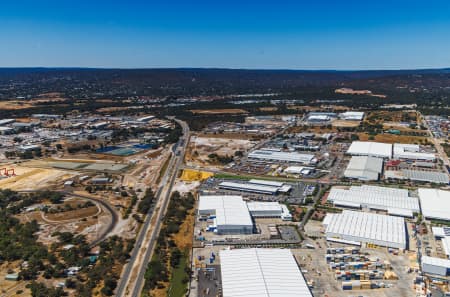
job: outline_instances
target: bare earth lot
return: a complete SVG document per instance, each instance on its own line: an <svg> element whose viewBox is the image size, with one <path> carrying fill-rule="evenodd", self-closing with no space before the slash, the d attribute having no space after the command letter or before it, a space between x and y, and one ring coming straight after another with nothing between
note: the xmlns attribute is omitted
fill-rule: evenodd
<svg viewBox="0 0 450 297"><path fill-rule="evenodd" d="M33 190L54 186L56 182L65 180L69 179L77 174L76 172L57 169L49 169L33 167L26 167L22 165L14 164L4 166L10 168L14 168L16 175L11 177L0 179L0 189L8 189L20 191Z"/></svg>
<svg viewBox="0 0 450 297"><path fill-rule="evenodd" d="M215 153L216 154L222 156L233 156L236 151L247 151L256 144L256 142L244 139L230 139L211 137L204 137L192 136L191 138L186 156L186 161L188 165L193 166L204 165L208 165L208 155Z"/></svg>
<svg viewBox="0 0 450 297"><path fill-rule="evenodd" d="M191 110L192 113L197 114L209 115L220 114L245 114L249 113L245 110L241 109L212 109L208 110Z"/></svg>

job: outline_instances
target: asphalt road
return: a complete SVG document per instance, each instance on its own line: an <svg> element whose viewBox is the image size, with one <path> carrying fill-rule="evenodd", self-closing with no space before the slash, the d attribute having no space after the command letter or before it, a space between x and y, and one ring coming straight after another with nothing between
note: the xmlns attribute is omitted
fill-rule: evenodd
<svg viewBox="0 0 450 297"><path fill-rule="evenodd" d="M116 225L118 220L118 216L117 213L113 207L108 203L100 199L98 199L87 196L76 194L69 192L63 192L66 194L72 196L81 198L95 202L103 206L110 214L112 218L110 223L107 227L100 235L97 239L90 243L91 247L95 246L101 242L108 237L109 233L111 233Z"/></svg>
<svg viewBox="0 0 450 297"><path fill-rule="evenodd" d="M161 226L162 219L165 215L174 183L179 169L183 162L184 155L189 136L189 128L185 122L176 120L181 126L183 131L183 135L175 146L173 156L165 173L162 179L156 195L159 207L159 211L156 206L153 216L148 214L138 235L129 263L126 265L116 290L116 296L139 296L144 284L144 276L147 265L153 253ZM146 243L146 238L150 232L150 239ZM157 222L155 226L152 226L151 221ZM154 220L153 217L157 218Z"/></svg>

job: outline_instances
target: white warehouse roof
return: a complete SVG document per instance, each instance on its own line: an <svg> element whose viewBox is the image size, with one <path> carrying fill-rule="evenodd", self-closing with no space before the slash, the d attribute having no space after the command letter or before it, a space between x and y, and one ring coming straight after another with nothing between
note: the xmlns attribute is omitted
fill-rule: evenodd
<svg viewBox="0 0 450 297"><path fill-rule="evenodd" d="M442 172L431 171L413 170L409 169L405 169L401 171L402 173L404 178L407 179L414 181L418 181L434 183L447 184L449 183L449 177L446 173Z"/></svg>
<svg viewBox="0 0 450 297"><path fill-rule="evenodd" d="M283 186L285 184L282 182L273 181L265 180L256 179L253 179L249 180L249 183L254 184L265 185L279 187Z"/></svg>
<svg viewBox="0 0 450 297"><path fill-rule="evenodd" d="M408 159L419 160L434 161L435 159L435 154L430 153L426 153L420 152L420 147L419 145L411 144L402 144L396 143L393 147L393 153L394 158L401 159Z"/></svg>
<svg viewBox="0 0 450 297"><path fill-rule="evenodd" d="M246 204L243 200L241 196L218 196L215 195L211 196L199 196L199 205L198 209L200 214L205 213L216 214L216 222L217 226L232 225L238 226L242 225L249 226L253 226L252 220Z"/></svg>
<svg viewBox="0 0 450 297"><path fill-rule="evenodd" d="M376 142L372 142L354 141L350 146L347 152L350 155L369 156L387 158L392 158L392 145L390 144Z"/></svg>
<svg viewBox="0 0 450 297"><path fill-rule="evenodd" d="M137 121L142 122L146 122L151 120L155 118L155 116L151 115L147 116L145 116L137 119Z"/></svg>
<svg viewBox="0 0 450 297"><path fill-rule="evenodd" d="M9 124L15 122L15 119L3 119L1 120L0 121L0 126L3 125Z"/></svg>
<svg viewBox="0 0 450 297"><path fill-rule="evenodd" d="M279 217L285 220L291 220L292 217L287 206L278 202L261 202L247 202L247 206L252 217Z"/></svg>
<svg viewBox="0 0 450 297"><path fill-rule="evenodd" d="M438 258L436 257L422 256L422 263L425 264L425 263L427 264L444 267L450 268L450 260L446 259Z"/></svg>
<svg viewBox="0 0 450 297"><path fill-rule="evenodd" d="M350 161L344 173L344 177L368 181L373 180L378 180L383 168L383 159L375 157L367 156L353 156Z"/></svg>
<svg viewBox="0 0 450 297"><path fill-rule="evenodd" d="M255 211L268 211L281 212L282 211L281 204L277 202L263 202L253 201L251 202L247 202L247 205L250 212Z"/></svg>
<svg viewBox="0 0 450 297"><path fill-rule="evenodd" d="M308 120L311 121L328 121L330 120L330 116L326 115L310 115L309 117L308 115Z"/></svg>
<svg viewBox="0 0 450 297"><path fill-rule="evenodd" d="M342 119L347 120L358 120L358 121L362 120L364 116L364 112L356 111L346 111L348 112L341 113L340 116Z"/></svg>
<svg viewBox="0 0 450 297"><path fill-rule="evenodd" d="M409 190L374 186L365 185L361 186L352 186L348 189L345 189L333 187L327 199L337 205L343 205L342 202L358 204L363 207L380 210L387 210L391 209L404 210L409 212L418 212L420 211L418 198L410 197L408 191ZM396 214L399 214L398 210Z"/></svg>
<svg viewBox="0 0 450 297"><path fill-rule="evenodd" d="M389 215L400 216L404 217L413 218L414 215L412 211L407 209L397 208L388 208L387 211Z"/></svg>
<svg viewBox="0 0 450 297"><path fill-rule="evenodd" d="M304 278L290 250L288 249L235 249L233 250L223 250L219 253L221 265L222 285L223 297L313 297Z"/></svg>
<svg viewBox="0 0 450 297"><path fill-rule="evenodd" d="M375 244L381 246L397 248L406 248L406 239L405 222L403 218L371 213L344 210L341 214L334 214L329 221L326 227L326 236L329 237L353 241Z"/></svg>
<svg viewBox="0 0 450 297"><path fill-rule="evenodd" d="M315 169L311 167L295 166L290 166L285 169L284 168L284 173L291 174L308 174Z"/></svg>
<svg viewBox="0 0 450 297"><path fill-rule="evenodd" d="M450 255L450 237L448 236L446 236L441 239L441 240L444 251L447 257L449 257Z"/></svg>
<svg viewBox="0 0 450 297"><path fill-rule="evenodd" d="M248 157L253 159L268 160L274 161L293 162L298 163L309 164L314 163L315 156L312 154L302 154L294 152L284 152L264 150L256 150L248 154Z"/></svg>
<svg viewBox="0 0 450 297"><path fill-rule="evenodd" d="M446 220L450 220L450 192L442 190L437 189L419 188L418 190L421 206L422 212L425 218L434 219Z"/></svg>
<svg viewBox="0 0 450 297"><path fill-rule="evenodd" d="M422 270L426 273L434 274L439 275L445 276L449 274L448 273L450 269L450 260L446 259L438 258L436 257L422 256L421 261L422 259Z"/></svg>
<svg viewBox="0 0 450 297"><path fill-rule="evenodd" d="M433 235L437 238L450 237L450 227L432 227L432 231Z"/></svg>
<svg viewBox="0 0 450 297"><path fill-rule="evenodd" d="M275 186L261 185L256 184L244 183L230 182L226 181L219 184L219 188L229 189L232 190L250 192L257 193L272 194L276 194L280 188Z"/></svg>

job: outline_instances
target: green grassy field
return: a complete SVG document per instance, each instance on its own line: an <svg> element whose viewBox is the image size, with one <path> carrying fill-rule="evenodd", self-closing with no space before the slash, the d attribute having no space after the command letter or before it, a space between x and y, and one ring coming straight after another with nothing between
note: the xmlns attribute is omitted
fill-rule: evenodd
<svg viewBox="0 0 450 297"><path fill-rule="evenodd" d="M172 271L172 278L171 278L169 287L168 292L168 296L171 297L179 297L184 296L187 290L187 284L189 284L182 281L187 277L189 277L185 270L186 267L188 267L188 259L187 255L183 255L183 256L180 261L180 265Z"/></svg>
<svg viewBox="0 0 450 297"><path fill-rule="evenodd" d="M225 173L218 173L214 174L214 177L220 179L228 179L243 180L247 181L253 179L265 180L270 181L276 181L289 182L289 181L293 182L297 182L298 180L299 179L285 177L265 176L256 175L252 175ZM311 183L315 180L311 179Z"/></svg>

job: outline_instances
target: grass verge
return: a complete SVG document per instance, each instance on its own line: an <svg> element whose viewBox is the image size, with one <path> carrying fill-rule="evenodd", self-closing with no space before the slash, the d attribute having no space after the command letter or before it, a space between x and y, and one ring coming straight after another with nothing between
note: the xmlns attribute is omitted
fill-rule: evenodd
<svg viewBox="0 0 450 297"><path fill-rule="evenodd" d="M184 296L187 290L188 279L189 275L186 272L186 267L188 267L188 257L186 251L181 258L179 266L172 270L172 275L169 286L168 292L168 296L171 297L175 297Z"/></svg>

